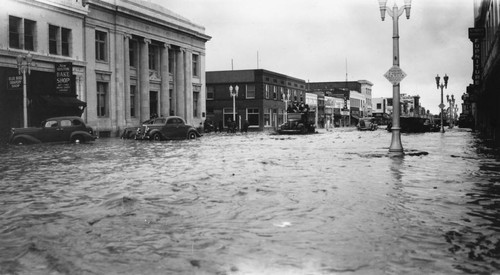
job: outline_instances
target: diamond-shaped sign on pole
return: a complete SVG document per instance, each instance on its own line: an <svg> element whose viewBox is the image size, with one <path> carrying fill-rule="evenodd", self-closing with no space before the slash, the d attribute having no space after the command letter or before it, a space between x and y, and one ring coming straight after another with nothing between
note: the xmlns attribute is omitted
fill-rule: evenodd
<svg viewBox="0 0 500 275"><path fill-rule="evenodd" d="M393 85L397 85L408 75L398 66L395 65L391 67L384 75Z"/></svg>

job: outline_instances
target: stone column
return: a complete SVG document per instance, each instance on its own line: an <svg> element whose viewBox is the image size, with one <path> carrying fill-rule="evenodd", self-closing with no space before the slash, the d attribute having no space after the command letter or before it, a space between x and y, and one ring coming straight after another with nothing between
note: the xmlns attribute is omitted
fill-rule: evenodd
<svg viewBox="0 0 500 275"><path fill-rule="evenodd" d="M160 102L160 115L165 117L169 115L170 111L169 100L169 82L170 78L169 73L169 52L170 46L166 42L161 50L161 77L162 83L161 81Z"/></svg>
<svg viewBox="0 0 500 275"><path fill-rule="evenodd" d="M181 117L185 118L185 97L184 66L184 60L185 50L181 48L177 53L176 63L175 90L176 97L175 104L175 115L181 116Z"/></svg>
<svg viewBox="0 0 500 275"><path fill-rule="evenodd" d="M126 109L122 111L125 115L125 122L127 126L128 124L131 116L130 111L131 107L130 96L130 65L129 44L132 37L130 34L125 34L124 37L124 50L125 48L124 57L124 107Z"/></svg>
<svg viewBox="0 0 500 275"><path fill-rule="evenodd" d="M140 89L140 121L146 120L150 118L150 108L149 104L150 104L149 92L150 88L149 81L149 45L151 42L151 40L144 38L143 43L141 43L140 56L140 72L139 77Z"/></svg>
<svg viewBox="0 0 500 275"><path fill-rule="evenodd" d="M185 119L188 123L193 124L193 98L192 75L192 54L191 50L186 49L184 59L185 60L184 65L184 72L185 78L184 76L185 86Z"/></svg>

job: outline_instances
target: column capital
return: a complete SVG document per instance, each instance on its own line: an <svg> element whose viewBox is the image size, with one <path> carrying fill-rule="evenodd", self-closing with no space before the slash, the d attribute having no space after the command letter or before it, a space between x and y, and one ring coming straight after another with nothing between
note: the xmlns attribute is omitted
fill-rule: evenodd
<svg viewBox="0 0 500 275"><path fill-rule="evenodd" d="M151 39L145 38L143 38L143 42L146 44L151 44Z"/></svg>
<svg viewBox="0 0 500 275"><path fill-rule="evenodd" d="M132 39L132 35L129 33L125 33L123 34L124 38L124 39L128 39L128 40Z"/></svg>
<svg viewBox="0 0 500 275"><path fill-rule="evenodd" d="M163 43L163 47L166 49L171 49L171 45L167 43Z"/></svg>

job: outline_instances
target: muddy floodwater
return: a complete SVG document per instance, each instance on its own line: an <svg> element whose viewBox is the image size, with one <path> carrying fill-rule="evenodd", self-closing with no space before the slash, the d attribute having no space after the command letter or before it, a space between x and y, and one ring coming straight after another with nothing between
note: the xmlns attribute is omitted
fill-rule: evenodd
<svg viewBox="0 0 500 275"><path fill-rule="evenodd" d="M403 158L387 156L391 134L381 129L371 132L359 132L350 127L303 136L286 136L264 133L206 134L197 140L153 142L104 138L89 144L50 144L0 147L0 274L375 274L500 274L500 166L498 154L468 130L454 128L445 133L403 134L401 138L406 154Z"/></svg>

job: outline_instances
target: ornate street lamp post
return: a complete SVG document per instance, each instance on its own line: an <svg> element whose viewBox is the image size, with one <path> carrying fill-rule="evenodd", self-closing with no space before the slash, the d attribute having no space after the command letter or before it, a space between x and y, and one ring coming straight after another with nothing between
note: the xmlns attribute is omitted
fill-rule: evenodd
<svg viewBox="0 0 500 275"><path fill-rule="evenodd" d="M236 123L236 114L235 101L235 97L237 96L239 88L237 84L233 90L233 88L232 84L229 88L230 94L232 96L233 100L233 122Z"/></svg>
<svg viewBox="0 0 500 275"><path fill-rule="evenodd" d="M399 67L399 34L398 19L405 11L408 20L410 16L411 0L404 0L404 7L400 8L395 4L391 10L386 7L387 0L378 0L379 2L382 22L384 21L386 12L392 17L393 21L393 67L384 75L393 85L393 117L391 130L392 134L392 138L389 152L395 155L404 155L400 134L400 82L406 75Z"/></svg>
<svg viewBox="0 0 500 275"><path fill-rule="evenodd" d="M447 88L449 77L445 74L444 78L443 76L444 83L440 83L440 76L438 75L435 77L436 83L438 89L441 88L441 103L439 106L441 110L440 121L441 119L441 133L444 133L443 116L443 109L445 106L443 103L443 88Z"/></svg>
<svg viewBox="0 0 500 275"><path fill-rule="evenodd" d="M287 122L287 117L288 103L290 100L290 92L288 89L287 93L282 93L282 99L285 103L285 106L283 119L284 119L283 123Z"/></svg>
<svg viewBox="0 0 500 275"><path fill-rule="evenodd" d="M27 55L18 55L17 58L18 73L23 75L23 127L28 127L27 96L27 89L26 72L30 75L32 60L33 60L32 56L29 52Z"/></svg>

